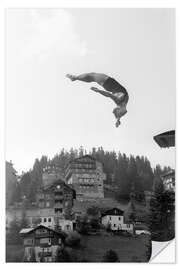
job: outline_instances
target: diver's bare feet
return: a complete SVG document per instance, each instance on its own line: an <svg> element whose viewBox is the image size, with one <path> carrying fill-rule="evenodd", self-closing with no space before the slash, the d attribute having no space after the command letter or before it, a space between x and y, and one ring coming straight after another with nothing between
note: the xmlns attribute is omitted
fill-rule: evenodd
<svg viewBox="0 0 180 270"><path fill-rule="evenodd" d="M90 89L96 92L99 92L99 89L95 87L91 87Z"/></svg>
<svg viewBox="0 0 180 270"><path fill-rule="evenodd" d="M77 78L77 76L71 74L67 74L66 77L70 79L71 81L75 81Z"/></svg>

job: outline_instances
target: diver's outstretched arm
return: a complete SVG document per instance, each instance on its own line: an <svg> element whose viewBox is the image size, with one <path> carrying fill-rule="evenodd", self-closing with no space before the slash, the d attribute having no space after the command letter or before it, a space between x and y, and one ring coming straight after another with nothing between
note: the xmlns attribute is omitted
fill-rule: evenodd
<svg viewBox="0 0 180 270"><path fill-rule="evenodd" d="M107 97L111 98L116 104L118 101L117 97L113 94L109 92L101 90L95 87L91 87L90 89L98 93L99 93L104 96Z"/></svg>

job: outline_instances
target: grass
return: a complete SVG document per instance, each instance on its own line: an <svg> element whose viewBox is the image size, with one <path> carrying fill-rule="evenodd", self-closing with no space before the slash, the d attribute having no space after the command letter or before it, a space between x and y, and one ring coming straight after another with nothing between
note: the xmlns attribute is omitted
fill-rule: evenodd
<svg viewBox="0 0 180 270"><path fill-rule="evenodd" d="M78 257L81 261L84 260L88 262L102 262L104 254L110 249L114 250L117 254L120 262L136 262L134 261L143 262L148 262L150 258L151 254L151 240L149 236L143 235L136 237L129 237L116 235L102 236L96 235L92 236L82 236L81 243L82 246L81 249L75 249L71 251L73 255Z"/></svg>
<svg viewBox="0 0 180 270"><path fill-rule="evenodd" d="M23 261L23 257L24 253L23 245L6 245L6 262L21 262Z"/></svg>

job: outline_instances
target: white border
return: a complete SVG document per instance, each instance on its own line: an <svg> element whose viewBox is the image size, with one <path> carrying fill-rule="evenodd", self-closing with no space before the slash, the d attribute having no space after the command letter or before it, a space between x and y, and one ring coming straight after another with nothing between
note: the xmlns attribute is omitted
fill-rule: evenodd
<svg viewBox="0 0 180 270"><path fill-rule="evenodd" d="M4 252L5 234L5 218L5 202L5 185L3 179L5 178L4 167L4 141L5 139L4 132L4 80L5 76L3 58L4 60L4 8L60 8L64 7L68 8L73 7L78 8L82 7L86 8L90 7L93 8L108 8L112 7L131 8L176 8L176 17L177 21L176 23L177 29L180 24L179 19L180 12L180 8L178 2L173 0L169 1L158 0L144 1L135 1L105 0L77 1L73 1L65 0L67 1L53 0L16 0L12 1L8 0L2 0L0 3L0 31L1 35L0 44L0 85L0 121L1 125L0 146L0 168L1 190L1 218L1 226L2 224L1 233L2 237L1 238L0 253L2 265L3 268L16 267L20 268L25 266L22 264L4 264L5 260ZM161 257L159 262L162 263L172 263L172 257L174 260L174 247L170 246L164 251L165 253ZM63 267L67 268L71 267L75 268L88 267L94 266L94 264L51 264L51 267ZM113 264L113 267L122 267L122 266L127 268L132 267L144 267L144 264ZM178 72L179 57L178 48L180 47L179 40L179 36L177 36L177 70ZM112 264L99 264L95 264L99 268L107 268L112 267ZM169 265L154 265L146 264L147 267L169 267ZM176 169L176 184L178 188L178 180L179 171L177 166ZM26 267L42 267L38 264L26 264ZM179 136L179 125L177 125L176 138L180 137ZM49 264L44 264L43 263L43 268L50 267ZM176 215L176 221L179 225L179 216ZM179 116L179 109L177 105L177 116ZM176 212L178 214L178 202L176 202L177 207ZM179 146L178 141L176 143L177 151ZM176 234L179 238L178 230L176 230ZM177 267L177 263L176 265L171 265L171 267ZM177 91L177 97L179 102L179 96ZM177 79L177 90L179 84ZM179 196L176 195L177 201ZM178 151L177 152L177 159L178 157ZM176 187L177 193L178 189ZM178 261L178 257L176 260Z"/></svg>

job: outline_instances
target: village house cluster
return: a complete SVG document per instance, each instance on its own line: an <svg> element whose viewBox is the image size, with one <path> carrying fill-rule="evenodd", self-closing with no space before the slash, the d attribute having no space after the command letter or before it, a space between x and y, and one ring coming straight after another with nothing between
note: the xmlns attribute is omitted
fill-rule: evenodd
<svg viewBox="0 0 180 270"><path fill-rule="evenodd" d="M165 190L169 191L173 191L174 193L175 189L175 172L176 171L172 170L166 173L161 176L162 178L162 179L164 186Z"/></svg>
<svg viewBox="0 0 180 270"><path fill-rule="evenodd" d="M44 223L42 223L34 228L25 228L20 231L21 236L23 237L24 251L25 256L27 261L31 259L34 253L35 259L37 262L41 262L42 258L46 262L50 262L55 261L57 252L58 249L64 247L65 237L64 230L58 230L57 227L44 225ZM133 234L133 225L124 223L124 212L117 208L113 208L103 213L101 217L101 222L104 227L109 229L113 231L124 231ZM73 227L70 229L73 230Z"/></svg>
<svg viewBox="0 0 180 270"><path fill-rule="evenodd" d="M42 179L42 184L38 190L35 203L33 206L27 207L25 198L22 204L9 207L7 207L7 227L13 219L21 220L24 215L28 221L29 227L21 229L20 234L22 237L25 250L25 256L28 261L34 251L35 261L41 261L42 254L45 261L54 261L57 248L63 245L64 235L62 232L70 232L76 229L76 218L80 216L79 207L73 208L75 202L79 203L80 206L87 202L105 198L104 197L104 181L107 177L103 171L103 165L91 156L87 155L73 160L67 165L65 176L61 175L61 170L54 168L44 168ZM133 233L133 224L125 224L123 215L123 211L117 208L114 208L101 214L98 222L105 227L109 227L114 231L119 230L123 230ZM12 181L14 181L15 173L13 166L8 166L8 179L10 179L11 172L13 176ZM13 183L9 180L8 186Z"/></svg>
<svg viewBox="0 0 180 270"><path fill-rule="evenodd" d="M77 225L77 218L82 216L81 207L86 205L86 203L91 202L91 206L95 200L105 200L104 195L105 186L104 183L106 176L103 170L103 165L93 157L88 155L86 155L79 158L72 160L68 165L64 176L61 171L53 167L44 168L42 179L42 184L38 190L35 203L29 207L26 204L24 199L21 205L18 205L7 207L6 212L7 216L6 223L7 229L10 222L14 219L21 220L23 216L25 216L29 224L28 228L22 228L19 234L23 237L24 253L27 261L34 256L35 260L38 261L45 260L46 262L55 261L55 258L58 248L63 247L65 239L65 233L67 234L75 230ZM106 229L108 228L113 232L123 231L132 234L142 234L140 233L150 234L150 232L142 226L141 222L133 224L126 219L126 215L124 210L109 205L109 209L104 212L101 212L98 218L100 226ZM7 163L8 177L7 185L10 189L10 185L14 183L16 174L13 168L12 164ZM163 183L168 188L173 188L173 172L163 176ZM149 204L151 194L147 193L146 196L146 203Z"/></svg>

